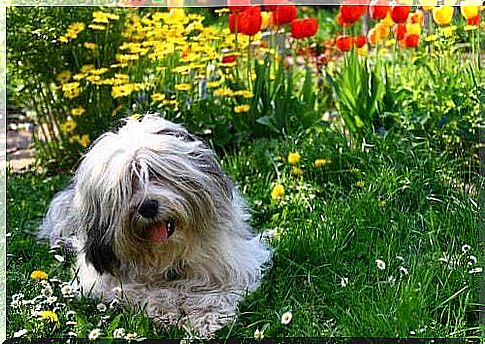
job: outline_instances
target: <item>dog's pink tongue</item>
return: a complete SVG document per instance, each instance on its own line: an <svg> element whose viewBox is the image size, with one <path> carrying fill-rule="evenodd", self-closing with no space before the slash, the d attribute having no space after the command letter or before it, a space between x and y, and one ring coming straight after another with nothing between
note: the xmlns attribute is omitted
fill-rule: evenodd
<svg viewBox="0 0 485 344"><path fill-rule="evenodd" d="M151 241L159 243L166 241L168 238L168 234L167 227L165 222L163 222L163 223L151 226L149 229L149 236Z"/></svg>

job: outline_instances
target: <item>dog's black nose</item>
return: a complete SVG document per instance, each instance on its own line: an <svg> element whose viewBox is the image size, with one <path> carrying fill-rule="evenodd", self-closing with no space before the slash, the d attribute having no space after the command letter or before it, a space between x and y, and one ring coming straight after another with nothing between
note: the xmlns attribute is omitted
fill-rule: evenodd
<svg viewBox="0 0 485 344"><path fill-rule="evenodd" d="M158 202L155 200L145 200L140 206L138 210L141 216L145 217L146 218L154 218L158 213Z"/></svg>

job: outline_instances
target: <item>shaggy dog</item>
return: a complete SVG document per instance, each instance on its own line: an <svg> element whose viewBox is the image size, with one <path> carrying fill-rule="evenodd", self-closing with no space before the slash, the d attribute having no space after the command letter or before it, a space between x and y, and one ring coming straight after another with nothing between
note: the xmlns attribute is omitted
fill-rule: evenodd
<svg viewBox="0 0 485 344"><path fill-rule="evenodd" d="M78 283L84 292L108 302L115 298L116 291L121 289L126 303L143 307L148 316L163 324L187 325L201 336L209 336L235 317L237 304L245 294L258 288L264 270L268 267L272 253L248 225L249 218L242 199L227 176L223 173L212 150L182 127L151 114L140 121L129 119L117 133L107 133L98 139L84 157L69 187L54 197L39 233L39 238L49 238L51 245L63 244L73 249L77 257Z"/></svg>

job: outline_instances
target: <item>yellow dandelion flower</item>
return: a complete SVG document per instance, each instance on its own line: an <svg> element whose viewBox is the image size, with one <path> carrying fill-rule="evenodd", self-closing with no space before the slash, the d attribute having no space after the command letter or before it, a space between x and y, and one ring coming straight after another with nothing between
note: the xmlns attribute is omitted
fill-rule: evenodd
<svg viewBox="0 0 485 344"><path fill-rule="evenodd" d="M151 95L151 99L154 101L163 101L165 98L165 94L157 93L155 93Z"/></svg>
<svg viewBox="0 0 485 344"><path fill-rule="evenodd" d="M124 97L130 95L134 90L134 88L132 84L128 84L124 85L121 85L113 86L111 94L114 98Z"/></svg>
<svg viewBox="0 0 485 344"><path fill-rule="evenodd" d="M67 121L61 124L60 126L60 130L64 133L68 133L72 131L76 128L76 122L72 120L67 120Z"/></svg>
<svg viewBox="0 0 485 344"><path fill-rule="evenodd" d="M301 155L297 152L290 152L288 155L288 159L287 157L288 163L290 163L292 165L296 165L301 159Z"/></svg>
<svg viewBox="0 0 485 344"><path fill-rule="evenodd" d="M36 280L46 280L48 278L48 274L45 272L40 270L36 270L32 272L30 278Z"/></svg>
<svg viewBox="0 0 485 344"><path fill-rule="evenodd" d="M86 148L88 145L89 147L90 141L91 143L89 136L90 135L85 134L83 135L82 135L79 141L79 142L82 146Z"/></svg>
<svg viewBox="0 0 485 344"><path fill-rule="evenodd" d="M73 77L73 79L77 81L81 80L87 76L87 74L83 73L77 73L79 74L75 74Z"/></svg>
<svg viewBox="0 0 485 344"><path fill-rule="evenodd" d="M90 42L85 42L84 45L84 47L90 50L95 50L97 47L98 46L94 43Z"/></svg>
<svg viewBox="0 0 485 344"><path fill-rule="evenodd" d="M71 135L73 136L69 137L69 142L71 143L75 143L80 141L80 136L76 134L77 135Z"/></svg>
<svg viewBox="0 0 485 344"><path fill-rule="evenodd" d="M180 91L186 91L190 90L192 86L190 85L192 84L182 83L184 84L179 84L175 85L175 90Z"/></svg>
<svg viewBox="0 0 485 344"><path fill-rule="evenodd" d="M64 43L70 42L69 41L68 37L64 36L60 36L59 38L59 42Z"/></svg>
<svg viewBox="0 0 485 344"><path fill-rule="evenodd" d="M322 167L330 163L331 161L332 160L322 159L316 159L314 163L314 166L317 168Z"/></svg>
<svg viewBox="0 0 485 344"><path fill-rule="evenodd" d="M64 96L69 99L72 99L76 97L80 94L81 91L79 82L70 82L72 83L67 83L62 85L62 91L64 92Z"/></svg>
<svg viewBox="0 0 485 344"><path fill-rule="evenodd" d="M356 184L358 187L363 188L365 184L363 181L358 181Z"/></svg>
<svg viewBox="0 0 485 344"><path fill-rule="evenodd" d="M244 105L235 106L233 110L234 110L235 113L239 113L248 112L250 110L251 106L246 104Z"/></svg>
<svg viewBox="0 0 485 344"><path fill-rule="evenodd" d="M93 30L105 30L106 28L106 26L95 24L92 24L88 25L89 28Z"/></svg>
<svg viewBox="0 0 485 344"><path fill-rule="evenodd" d="M303 171L302 169L295 166L294 165L291 171L292 174L296 176L298 176L298 177L303 175Z"/></svg>
<svg viewBox="0 0 485 344"><path fill-rule="evenodd" d="M129 117L134 120L138 120L143 117L141 114L136 113L134 114L133 114Z"/></svg>
<svg viewBox="0 0 485 344"><path fill-rule="evenodd" d="M283 198L285 191L284 186L280 184L277 184L273 189L271 193L271 196L273 200L280 200Z"/></svg>
<svg viewBox="0 0 485 344"><path fill-rule="evenodd" d="M243 98L250 99L250 98L254 97L254 95L251 91L245 90L235 91L234 94L236 96L242 96Z"/></svg>
<svg viewBox="0 0 485 344"><path fill-rule="evenodd" d="M58 321L58 317L57 314L52 311L46 310L48 311L40 311L39 314L40 318L44 320L48 320L50 322L56 322Z"/></svg>
<svg viewBox="0 0 485 344"><path fill-rule="evenodd" d="M96 84L97 82L101 80L101 77L98 75L91 75L87 77L86 76L86 81L88 81L88 82Z"/></svg>
<svg viewBox="0 0 485 344"><path fill-rule="evenodd" d="M93 69L88 72L95 75L101 75L109 71L109 69L107 68L100 68L98 69Z"/></svg>
<svg viewBox="0 0 485 344"><path fill-rule="evenodd" d="M85 24L80 22L75 22L68 27L68 31L69 31L73 32L77 34L81 32L85 29Z"/></svg>
<svg viewBox="0 0 485 344"><path fill-rule="evenodd" d="M79 106L79 107L71 109L71 112L70 113L74 116L80 116L86 112L86 110L81 106Z"/></svg>
<svg viewBox="0 0 485 344"><path fill-rule="evenodd" d="M71 76L71 72L66 70L59 73L56 78L57 80L60 84L64 84L68 82L70 80Z"/></svg>

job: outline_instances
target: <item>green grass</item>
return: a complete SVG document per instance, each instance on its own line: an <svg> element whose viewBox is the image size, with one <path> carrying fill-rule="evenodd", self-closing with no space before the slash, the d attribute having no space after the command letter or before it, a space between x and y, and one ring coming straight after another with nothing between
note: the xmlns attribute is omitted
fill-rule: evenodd
<svg viewBox="0 0 485 344"><path fill-rule="evenodd" d="M259 230L274 230L275 234L271 242L275 249L273 267L266 276L260 289L242 303L238 320L217 333L217 337L252 337L255 330L264 328L264 337L299 336L351 336L412 337L479 337L478 316L478 282L481 275L468 273L479 264L468 265L471 255L478 257L479 214L477 195L462 192L455 182L461 178L463 163L437 151L425 141L389 137L377 139L375 145L356 150L348 147L344 138L325 128L311 130L301 136L273 141L262 140L223 157L223 166L247 198L253 213L253 226ZM28 279L32 270L45 270L51 276L67 282L72 276L72 258L63 263L56 262L45 243L36 243L32 235L40 221L51 197L67 183L68 176L47 177L31 174L10 176L8 184L8 305L12 294L22 292L27 300L39 294L41 287ZM120 327L148 338L174 337L181 338L185 335L182 330L157 328L139 312L118 307L101 314L96 308L97 302L85 299L65 301L53 282L55 295L67 306L58 311L59 321L56 325L36 320L26 313L8 306L8 336L23 328L36 331L34 336L66 336L70 329L65 323L67 310L76 310L78 336L83 337L94 327L102 328L102 337L111 337L113 329ZM299 166L304 172L302 177L293 176L286 160L288 153L298 151L302 157ZM285 186L285 195L282 201L271 200L271 189L277 182ZM280 316L290 310L294 317L289 325L281 325ZM330 159L331 163L319 168L312 166L316 158ZM377 268L376 258L387 263L384 271ZM473 176L471 181L479 191L481 180ZM461 252L465 243L471 247L467 253ZM349 279L345 287L341 285L342 278ZM439 261L446 256L448 262Z"/></svg>

